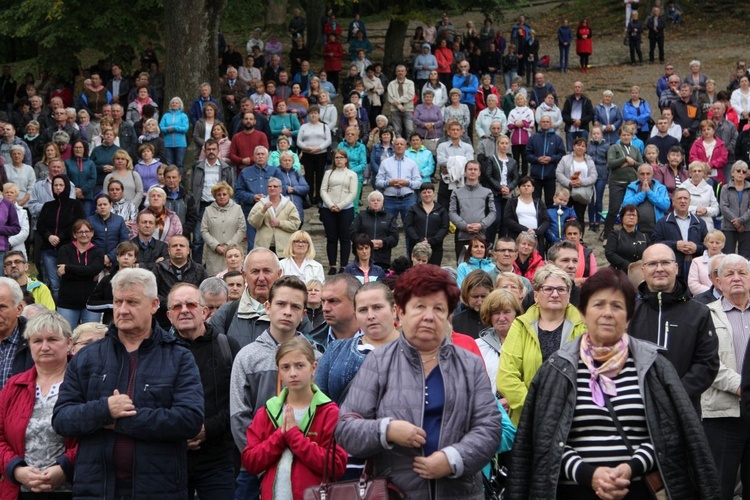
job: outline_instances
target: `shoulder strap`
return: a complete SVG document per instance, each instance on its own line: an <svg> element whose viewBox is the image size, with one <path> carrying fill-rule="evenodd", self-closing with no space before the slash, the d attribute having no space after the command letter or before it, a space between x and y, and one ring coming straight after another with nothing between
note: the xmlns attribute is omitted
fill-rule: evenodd
<svg viewBox="0 0 750 500"><path fill-rule="evenodd" d="M632 456L634 452L632 445L619 420L615 412L611 402L610 397L606 393L602 392L603 397L611 418L614 424L624 443L628 450L628 453Z"/></svg>
<svg viewBox="0 0 750 500"><path fill-rule="evenodd" d="M238 311L240 299L232 302L227 312L226 319L225 317L224 332L226 334L228 334L231 325Z"/></svg>
<svg viewBox="0 0 750 500"><path fill-rule="evenodd" d="M231 349L229 344L227 335L219 333L217 336L217 340L222 357L227 363L227 367L232 365L232 356Z"/></svg>

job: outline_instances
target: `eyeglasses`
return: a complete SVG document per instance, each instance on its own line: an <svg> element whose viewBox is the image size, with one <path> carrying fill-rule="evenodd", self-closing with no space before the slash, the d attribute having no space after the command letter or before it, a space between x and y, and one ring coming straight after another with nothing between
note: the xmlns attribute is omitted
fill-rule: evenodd
<svg viewBox="0 0 750 500"><path fill-rule="evenodd" d="M749 171L745 169L738 169L734 171L737 173L745 174Z"/></svg>
<svg viewBox="0 0 750 500"><path fill-rule="evenodd" d="M299 245L308 245L309 243L307 241L303 240L296 240L292 243Z"/></svg>
<svg viewBox="0 0 750 500"><path fill-rule="evenodd" d="M91 234L92 232L93 231L85 230L80 230L75 233L78 235L82 235Z"/></svg>
<svg viewBox="0 0 750 500"><path fill-rule="evenodd" d="M675 263L675 260L661 260L659 261L655 261L643 262L642 265L645 268L651 269L655 269L659 267L665 268Z"/></svg>
<svg viewBox="0 0 750 500"><path fill-rule="evenodd" d="M195 302L185 302L183 303L176 303L172 305L169 309L174 313L178 313L182 311L183 307L187 307L190 312L195 311L198 307L202 307L199 303Z"/></svg>
<svg viewBox="0 0 750 500"><path fill-rule="evenodd" d="M559 296L563 296L568 295L569 291L567 287L542 286L538 289L541 293L547 296L552 296L555 291Z"/></svg>
<svg viewBox="0 0 750 500"><path fill-rule="evenodd" d="M6 261L4 264L5 267L20 266L26 263L26 261L20 260L15 260L11 261Z"/></svg>

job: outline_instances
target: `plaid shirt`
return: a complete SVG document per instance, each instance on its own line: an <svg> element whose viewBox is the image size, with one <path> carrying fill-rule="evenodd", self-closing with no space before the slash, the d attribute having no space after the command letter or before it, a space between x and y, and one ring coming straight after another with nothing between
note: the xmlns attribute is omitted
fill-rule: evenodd
<svg viewBox="0 0 750 500"><path fill-rule="evenodd" d="M0 342L0 388L4 387L5 384L12 374L13 368L13 363L20 344L21 335L17 325L12 334Z"/></svg>

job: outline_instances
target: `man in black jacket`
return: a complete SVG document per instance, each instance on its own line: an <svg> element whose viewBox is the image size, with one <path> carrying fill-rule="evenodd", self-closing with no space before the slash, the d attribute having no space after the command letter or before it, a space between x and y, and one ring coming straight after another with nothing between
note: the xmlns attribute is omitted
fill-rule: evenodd
<svg viewBox="0 0 750 500"><path fill-rule="evenodd" d="M194 284L180 283L174 286L168 296L168 317L178 338L192 353L199 369L204 395L204 420L200 433L188 441L188 495L190 499L196 494L218 499L233 500L235 491L234 486L235 476L233 462L234 443L229 425L229 395L232 363L240 348L237 341L215 331L205 322L208 310L198 288Z"/></svg>
<svg viewBox="0 0 750 500"><path fill-rule="evenodd" d="M628 332L631 336L655 343L666 350L666 358L672 362L699 415L701 394L712 384L719 370L718 341L709 309L704 305L692 300L686 286L677 279L677 265L675 254L669 246L662 244L654 244L645 250L642 258L645 281L638 288L639 294L634 315L629 325Z"/></svg>
<svg viewBox="0 0 750 500"><path fill-rule="evenodd" d="M136 221L138 235L130 241L139 246L138 259L138 267L149 270L153 270L156 265L169 257L167 244L152 236L156 227L155 217L152 212L143 211L138 214Z"/></svg>
<svg viewBox="0 0 750 500"><path fill-rule="evenodd" d="M571 152L575 138L580 137L588 139L589 126L594 118L594 109L591 100L583 94L583 83L577 80L573 85L573 93L566 99L562 109L562 116L565 126L567 151Z"/></svg>
<svg viewBox="0 0 750 500"><path fill-rule="evenodd" d="M208 276L204 267L190 259L190 246L187 237L180 235L170 237L168 251L169 259L160 262L152 269L156 277L160 303L159 310L155 317L164 329L169 329L170 324L166 312L166 307L168 295L173 286L179 283L189 283L198 287Z"/></svg>
<svg viewBox="0 0 750 500"><path fill-rule="evenodd" d="M182 234L189 238L194 232L198 219L198 212L194 196L181 186L182 177L178 168L173 165L167 165L164 170L165 191L167 195L166 205L168 209L176 213L180 219L183 229Z"/></svg>

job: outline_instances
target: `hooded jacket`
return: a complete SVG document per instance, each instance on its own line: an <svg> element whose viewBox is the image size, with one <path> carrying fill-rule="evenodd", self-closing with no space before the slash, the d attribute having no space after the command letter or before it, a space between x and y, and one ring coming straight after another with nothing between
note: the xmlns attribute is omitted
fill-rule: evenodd
<svg viewBox="0 0 750 500"><path fill-rule="evenodd" d="M346 471L347 453L341 446L335 445L334 457L330 457L329 450L339 415L339 407L313 384L313 398L307 411L301 422L283 434L280 429L284 423L284 410L288 389L283 389L279 395L268 400L264 408L260 409L247 430L247 444L242 453L242 464L252 474L263 474L261 482L261 494L263 498L273 498L278 464L284 451L289 448L294 455L291 467L291 488L294 500L303 498L305 489L319 484L324 481L335 481ZM330 474L329 478L322 477L326 471ZM333 461L333 471L329 470Z"/></svg>
<svg viewBox="0 0 750 500"><path fill-rule="evenodd" d="M427 55L423 52L416 57L414 62L415 78L419 80L428 80L430 71L438 69L438 61L431 51L431 47L429 43L424 43L422 46L422 52L426 47L428 50ZM423 69L426 65L427 69Z"/></svg>
<svg viewBox="0 0 750 500"><path fill-rule="evenodd" d="M718 341L709 309L705 306L691 299L689 292L682 281L676 280L673 292L652 292L644 281L638 288L639 296L636 303L635 311L628 328L628 334L632 337L648 341L666 349L665 356L674 366L690 398L700 415L700 398L702 393L711 386L719 370Z"/></svg>
<svg viewBox="0 0 750 500"><path fill-rule="evenodd" d="M70 198L71 188L71 184L67 176L61 174L53 178L53 185L55 179L61 178L65 182L65 187L62 193L58 194L53 194L53 200L44 204L40 212L37 223L37 230L42 238L42 243L41 250L49 250L55 248L59 249L64 245L71 242L72 238L72 228L75 221L86 218L82 207L78 200ZM52 235L58 236L60 240L57 246L53 247L49 240Z"/></svg>

